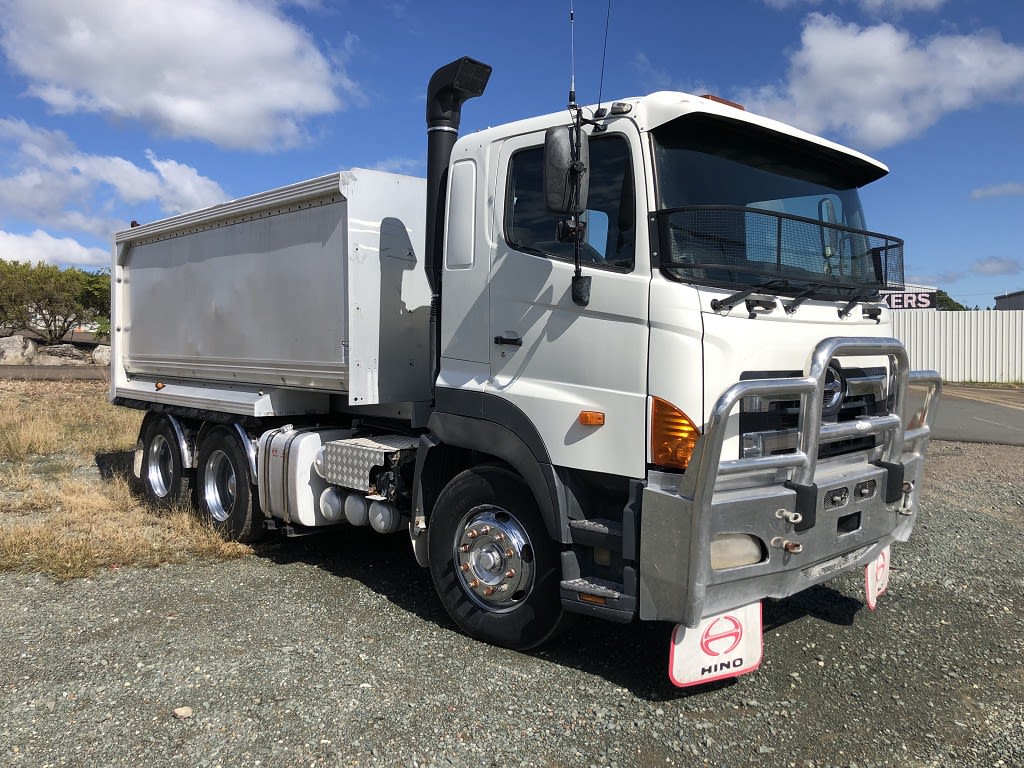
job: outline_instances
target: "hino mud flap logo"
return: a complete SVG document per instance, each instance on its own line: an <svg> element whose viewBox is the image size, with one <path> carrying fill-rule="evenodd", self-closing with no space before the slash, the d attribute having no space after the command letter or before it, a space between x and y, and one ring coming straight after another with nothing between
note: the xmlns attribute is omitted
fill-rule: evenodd
<svg viewBox="0 0 1024 768"><path fill-rule="evenodd" d="M669 664L669 676L674 684L681 687L703 684L751 672L759 666L762 656L762 634L761 603L757 602L738 609L705 618L696 629L678 625L673 632Z"/></svg>
<svg viewBox="0 0 1024 768"><path fill-rule="evenodd" d="M865 566L865 586L867 606L873 611L876 607L878 597L886 591L889 582L890 564L890 547L888 545L880 551L876 559Z"/></svg>
<svg viewBox="0 0 1024 768"><path fill-rule="evenodd" d="M708 656L717 656L730 653L739 645L743 635L743 629L739 620L731 615L723 615L707 626L701 636L700 646L702 651Z"/></svg>

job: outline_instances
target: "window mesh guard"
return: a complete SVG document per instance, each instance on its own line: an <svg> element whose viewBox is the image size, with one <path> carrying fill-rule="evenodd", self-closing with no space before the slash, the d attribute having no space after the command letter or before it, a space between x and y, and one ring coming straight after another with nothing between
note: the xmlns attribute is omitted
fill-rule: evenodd
<svg viewBox="0 0 1024 768"><path fill-rule="evenodd" d="M872 292L885 288L900 290L903 286L903 240L894 237L793 215L740 206L693 206L664 211L659 216L664 255L661 264L685 279L719 284L746 285L772 280L785 281L798 290L808 286Z"/></svg>

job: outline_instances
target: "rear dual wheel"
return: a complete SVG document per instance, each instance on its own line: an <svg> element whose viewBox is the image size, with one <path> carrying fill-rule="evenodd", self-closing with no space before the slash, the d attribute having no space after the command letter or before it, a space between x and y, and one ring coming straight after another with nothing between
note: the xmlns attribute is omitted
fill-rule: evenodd
<svg viewBox="0 0 1024 768"><path fill-rule="evenodd" d="M238 436L231 430L225 427L216 427L204 436L199 449L196 481L196 498L200 512L208 515L212 524L225 538L245 543L251 543L261 538L264 532L264 524L250 479L248 459Z"/></svg>
<svg viewBox="0 0 1024 768"><path fill-rule="evenodd" d="M160 416L153 420L144 431L142 438L143 451L142 478L145 496L153 503L164 508L190 504L194 473L184 468L179 436L173 425L166 417Z"/></svg>

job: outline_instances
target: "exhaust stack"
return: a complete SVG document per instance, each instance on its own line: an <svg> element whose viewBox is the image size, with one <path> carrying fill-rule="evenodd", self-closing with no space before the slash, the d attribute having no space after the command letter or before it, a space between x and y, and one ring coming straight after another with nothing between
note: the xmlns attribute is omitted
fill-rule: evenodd
<svg viewBox="0 0 1024 768"><path fill-rule="evenodd" d="M427 198L424 266L433 296L440 296L441 260L447 172L453 146L458 136L462 105L467 100L481 95L485 90L492 68L469 57L464 57L439 68L432 76L428 84L426 114L428 137L427 166Z"/></svg>
<svg viewBox="0 0 1024 768"><path fill-rule="evenodd" d="M426 114L428 139L427 158L427 188L424 266L432 296L429 321L431 372L432 388L436 381L440 363L441 280L447 173L453 147L458 137L462 106L468 99L482 95L486 87L492 68L469 57L463 57L436 70L428 84Z"/></svg>

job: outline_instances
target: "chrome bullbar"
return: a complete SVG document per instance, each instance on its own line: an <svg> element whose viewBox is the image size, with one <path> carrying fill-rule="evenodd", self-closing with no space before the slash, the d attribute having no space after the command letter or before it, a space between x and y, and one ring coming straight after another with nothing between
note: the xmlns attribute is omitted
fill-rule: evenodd
<svg viewBox="0 0 1024 768"><path fill-rule="evenodd" d="M904 344L893 338L827 338L816 346L807 376L743 381L732 385L716 402L684 476L651 473L642 498L640 567L640 618L697 626L702 618L767 597L785 597L869 561L894 540L906 541L916 521L919 479L943 384L936 371L911 371ZM888 357L891 377L888 413L835 424L822 424L822 396L830 361L837 357ZM797 446L792 453L723 460L722 451L737 404L747 397L789 397L800 402ZM717 537L738 535L758 544L762 559L747 564L712 567L712 544ZM878 434L880 443L876 449L818 461L821 444ZM910 385L928 387L922 408L908 418L904 411Z"/></svg>

